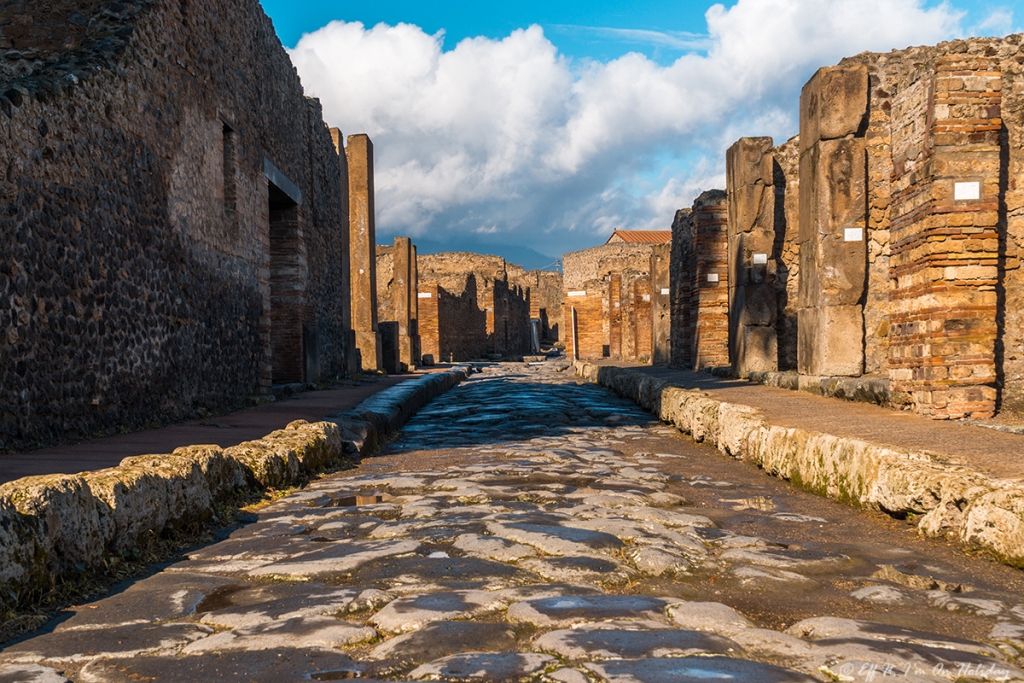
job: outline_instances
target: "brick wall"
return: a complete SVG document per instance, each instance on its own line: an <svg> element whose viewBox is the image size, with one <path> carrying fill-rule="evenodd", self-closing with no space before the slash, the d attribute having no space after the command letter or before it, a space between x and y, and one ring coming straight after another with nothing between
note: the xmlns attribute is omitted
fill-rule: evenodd
<svg viewBox="0 0 1024 683"><path fill-rule="evenodd" d="M264 390L286 360L327 378L345 373L347 285L341 276L344 170L317 101L308 99L271 23L255 0L228 4L201 0L103 3L4 2L5 18L2 40L31 51L33 36L16 34L14 25L41 28L62 46L40 45L36 59L0 74L5 142L0 148L0 233L0 433L1 447L18 447L178 419L240 404ZM305 311L289 329L302 337L301 349L292 342L285 358L274 354L274 294L270 229L271 189L267 161L299 196L301 238L290 243L306 252ZM81 24L74 11L91 20L83 38L73 26L63 34L50 30L65 14L74 27Z"/></svg>
<svg viewBox="0 0 1024 683"><path fill-rule="evenodd" d="M676 212L672 226L672 236L670 271L670 306L671 310L670 353L670 364L679 367L690 367L692 363L691 293L692 289L692 246L693 238L691 209L685 208Z"/></svg>
<svg viewBox="0 0 1024 683"><path fill-rule="evenodd" d="M605 293L600 281L593 281L591 290L567 290L563 308L565 313L567 356L593 359L602 357L604 345L603 316ZM574 310L576 315L577 327L574 336L572 324ZM578 353L575 344L577 338L579 346Z"/></svg>

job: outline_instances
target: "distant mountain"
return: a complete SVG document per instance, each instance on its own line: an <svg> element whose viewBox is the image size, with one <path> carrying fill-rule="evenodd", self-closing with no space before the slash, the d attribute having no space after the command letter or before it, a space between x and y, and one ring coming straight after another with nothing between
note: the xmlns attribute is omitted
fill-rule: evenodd
<svg viewBox="0 0 1024 683"><path fill-rule="evenodd" d="M494 255L502 257L508 262L522 267L527 270L541 269L546 270L555 270L555 262L558 257L547 255L530 248L521 245L493 244L482 242L459 239L457 243L449 243L421 238L412 238L419 254L432 254L455 251ZM378 239L378 243L385 244L391 244L391 236L384 236Z"/></svg>

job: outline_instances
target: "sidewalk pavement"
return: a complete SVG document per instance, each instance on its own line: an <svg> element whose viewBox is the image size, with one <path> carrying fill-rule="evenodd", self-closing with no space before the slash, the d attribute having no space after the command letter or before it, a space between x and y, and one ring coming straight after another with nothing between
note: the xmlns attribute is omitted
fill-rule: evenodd
<svg viewBox="0 0 1024 683"><path fill-rule="evenodd" d="M995 477L1017 479L1024 478L1024 436L951 421L940 421L871 404L852 402L757 384L746 381L721 378L700 372L687 371L663 366L642 366L625 363L604 361L593 364L629 368L685 388L705 391L714 399L759 409L770 424L788 428L797 428L858 439L880 445L936 454L942 460L967 466Z"/></svg>
<svg viewBox="0 0 1024 683"><path fill-rule="evenodd" d="M88 440L83 442L13 454L0 454L0 484L23 477L50 474L70 474L116 466L126 457L148 454L170 453L177 447L201 444L212 444L226 448L247 441L258 439L296 420L318 421L326 415L351 409L372 395L407 380L448 367L440 365L429 370L378 378L374 381L348 382L334 388L303 392L257 407L245 409L226 415L191 421L166 427Z"/></svg>

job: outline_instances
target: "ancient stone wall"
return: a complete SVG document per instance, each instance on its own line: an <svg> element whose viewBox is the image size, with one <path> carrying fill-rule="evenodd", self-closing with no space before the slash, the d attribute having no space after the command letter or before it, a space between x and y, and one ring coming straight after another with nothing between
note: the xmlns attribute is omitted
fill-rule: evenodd
<svg viewBox="0 0 1024 683"><path fill-rule="evenodd" d="M654 244L616 242L566 254L563 258L563 285L568 306L573 292L586 292L588 297L601 295L601 307L589 302L577 307L577 322L586 338L593 341L585 346L581 341L581 354L581 358L609 357L631 361L650 362L652 333L651 292L649 275ZM646 280L640 300L641 305L638 310L636 301L637 283L641 280ZM583 311L589 316L598 316L593 319L583 316ZM566 311L566 321L572 320Z"/></svg>
<svg viewBox="0 0 1024 683"><path fill-rule="evenodd" d="M396 340L399 363L408 366L418 365L420 360L417 317L418 283L415 247L407 237L395 237L393 246L376 245L376 270L378 326L383 322L397 322Z"/></svg>
<svg viewBox="0 0 1024 683"><path fill-rule="evenodd" d="M349 223L351 314L352 324L363 370L371 371L383 370L381 343L377 327L378 320L377 301L376 260L374 162L373 143L366 134L350 135L345 149L349 173Z"/></svg>
<svg viewBox="0 0 1024 683"><path fill-rule="evenodd" d="M795 137L773 149L775 204L775 242L773 246L777 316L776 331L778 351L778 370L791 371L797 369L799 277L799 138Z"/></svg>
<svg viewBox="0 0 1024 683"><path fill-rule="evenodd" d="M652 310L652 343L651 360L652 364L668 364L671 360L671 289L670 275L672 244L661 244L655 246L652 253L650 270L652 286L651 300Z"/></svg>
<svg viewBox="0 0 1024 683"><path fill-rule="evenodd" d="M430 353L426 348L438 349L442 360L468 360L481 358L489 354L508 355L522 355L530 352L530 291L509 281L509 266L501 257L461 252L417 256L419 292L428 293L436 286L437 324L425 317L419 323L419 334L424 353ZM420 299L421 305L428 300ZM529 280L524 273L522 279Z"/></svg>
<svg viewBox="0 0 1024 683"><path fill-rule="evenodd" d="M510 284L529 292L530 308L530 317L541 321L541 341L556 342L560 340L563 298L563 276L560 272L535 270L526 271L522 268L513 264L506 264Z"/></svg>
<svg viewBox="0 0 1024 683"><path fill-rule="evenodd" d="M4 3L3 42L39 57L19 75L7 70L1 77L0 201L5 208L0 221L0 397L0 440L11 447L175 419L232 405L268 389L276 374L311 382L345 373L347 286L341 279L344 170L316 100L308 100L270 21L255 0L227 4L204 0L92 3L27 2ZM63 34L47 29L64 15L71 24ZM60 43L32 47L51 36Z"/></svg>

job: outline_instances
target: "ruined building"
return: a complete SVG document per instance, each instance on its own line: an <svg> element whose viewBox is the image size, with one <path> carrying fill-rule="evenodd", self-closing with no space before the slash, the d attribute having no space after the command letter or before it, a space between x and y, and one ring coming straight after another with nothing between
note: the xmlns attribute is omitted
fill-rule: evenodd
<svg viewBox="0 0 1024 683"><path fill-rule="evenodd" d="M224 407L269 390L272 384L325 380L349 371L348 162L340 148L341 132L327 130L318 101L304 96L301 82L257 0L223 3L200 0L57 0L38 2L16 0L0 4L0 94L0 123L4 138L0 154L0 444L9 447L182 417Z"/></svg>
<svg viewBox="0 0 1024 683"><path fill-rule="evenodd" d="M818 71L802 90L799 137L775 148L770 138L743 138L728 153L729 230L729 351L734 372L741 376L768 371L796 371L801 386L841 377L874 378L893 401L935 418L985 417L999 409L1024 410L1024 280L1019 255L1024 241L1024 196L1017 186L1024 167L1024 69L1020 35L1001 39L970 39L882 54L862 54Z"/></svg>
<svg viewBox="0 0 1024 683"><path fill-rule="evenodd" d="M421 354L418 327L418 275L417 250L408 237L395 237L393 246L376 245L377 314L384 368L388 373L397 373L420 364Z"/></svg>
<svg viewBox="0 0 1024 683"><path fill-rule="evenodd" d="M517 356L531 353L531 319L550 319L549 311L554 310L559 299L551 294L562 290L556 274L539 273L508 264L502 257L458 252L418 256L418 294L420 347L424 356L429 356L438 361L479 359L488 356ZM558 331L548 327L548 336Z"/></svg>
<svg viewBox="0 0 1024 683"><path fill-rule="evenodd" d="M604 245L567 254L563 257L565 338L567 353L570 357L594 359L603 357L640 362L667 362L669 358L669 287L668 256L672 235L671 231L634 231L616 230Z"/></svg>

